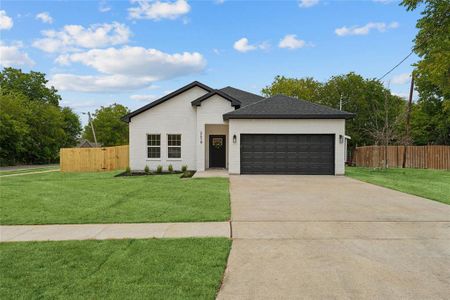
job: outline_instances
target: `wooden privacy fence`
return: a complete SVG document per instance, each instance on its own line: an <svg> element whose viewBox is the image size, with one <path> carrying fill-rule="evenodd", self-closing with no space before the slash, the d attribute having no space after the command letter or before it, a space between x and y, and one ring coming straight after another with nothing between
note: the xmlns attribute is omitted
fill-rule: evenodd
<svg viewBox="0 0 450 300"><path fill-rule="evenodd" d="M124 145L122 146L95 148L64 148L60 149L60 168L62 172L78 172L101 171L106 171L122 169L126 169L129 164L129 145Z"/></svg>
<svg viewBox="0 0 450 300"><path fill-rule="evenodd" d="M407 146L406 159L405 167L410 168L450 169L450 146L430 145L428 146ZM384 165L385 155L385 146L365 146L363 147L358 147L354 150L353 161L356 166L367 167L381 167ZM387 162L389 167L402 167L403 161L403 155L405 150L405 146L387 146Z"/></svg>

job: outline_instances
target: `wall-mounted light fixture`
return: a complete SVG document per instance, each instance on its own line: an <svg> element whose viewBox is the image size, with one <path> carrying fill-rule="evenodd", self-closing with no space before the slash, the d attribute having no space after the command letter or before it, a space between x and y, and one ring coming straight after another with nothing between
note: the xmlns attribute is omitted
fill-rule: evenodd
<svg viewBox="0 0 450 300"><path fill-rule="evenodd" d="M344 141L344 136L343 135L339 135L339 142L341 145Z"/></svg>
<svg viewBox="0 0 450 300"><path fill-rule="evenodd" d="M202 131L200 131L200 144L202 144Z"/></svg>
<svg viewBox="0 0 450 300"><path fill-rule="evenodd" d="M237 139L236 135L234 133L233 138L233 143L236 143Z"/></svg>

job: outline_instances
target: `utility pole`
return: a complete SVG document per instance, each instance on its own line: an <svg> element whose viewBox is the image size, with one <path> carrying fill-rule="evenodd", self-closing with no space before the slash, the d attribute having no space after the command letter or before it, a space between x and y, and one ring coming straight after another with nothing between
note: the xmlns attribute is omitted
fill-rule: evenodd
<svg viewBox="0 0 450 300"><path fill-rule="evenodd" d="M412 105L413 92L414 88L414 70L411 74L411 80L409 96L407 109L406 118L406 133L404 150L403 155L402 168L406 167L407 147L410 142L410 117Z"/></svg>
<svg viewBox="0 0 450 300"><path fill-rule="evenodd" d="M96 134L95 133L94 127L91 116L90 112L84 113L86 112L82 112L82 114L87 114L88 116L88 120L91 127L91 129L92 131L95 144L97 144Z"/></svg>

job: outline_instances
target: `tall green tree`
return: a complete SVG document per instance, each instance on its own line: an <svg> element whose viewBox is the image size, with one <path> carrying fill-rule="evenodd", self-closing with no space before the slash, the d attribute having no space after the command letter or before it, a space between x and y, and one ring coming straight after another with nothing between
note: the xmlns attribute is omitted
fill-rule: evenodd
<svg viewBox="0 0 450 300"><path fill-rule="evenodd" d="M30 73L24 73L19 69L8 67L0 71L0 87L1 91L16 92L23 94L31 101L37 101L58 106L61 99L61 97L53 86L49 87L47 85L48 81L43 73L31 71Z"/></svg>
<svg viewBox="0 0 450 300"><path fill-rule="evenodd" d="M423 7L422 16L418 21L416 25L418 32L414 40L414 44L413 51L418 55L420 59L415 65L416 90L419 92L419 99L413 110L411 121L411 128L412 136L416 143L421 144L450 144L450 111L448 108L450 105L450 1L440 0L403 0L401 3L409 12Z"/></svg>
<svg viewBox="0 0 450 300"><path fill-rule="evenodd" d="M96 135L97 141L104 146L112 146L128 144L128 124L122 121L121 118L129 112L128 108L119 104L113 104L104 108L103 106L94 113L92 121ZM94 140L91 125L87 124L84 129L83 138L92 141Z"/></svg>
<svg viewBox="0 0 450 300"><path fill-rule="evenodd" d="M301 99L305 99L316 102L320 102L320 91L323 86L324 85L311 77L299 78L289 78L282 76L276 76L273 82L269 85L262 89L262 94L268 97L278 94L282 94L287 96L294 97Z"/></svg>
<svg viewBox="0 0 450 300"><path fill-rule="evenodd" d="M81 132L81 125L78 117L70 108L62 108L58 105L60 97L53 87L48 88L44 74L36 72L24 73L17 69L7 68L0 73L0 161L1 165L24 163L45 163L57 161L60 147L70 147L76 145L76 140Z"/></svg>

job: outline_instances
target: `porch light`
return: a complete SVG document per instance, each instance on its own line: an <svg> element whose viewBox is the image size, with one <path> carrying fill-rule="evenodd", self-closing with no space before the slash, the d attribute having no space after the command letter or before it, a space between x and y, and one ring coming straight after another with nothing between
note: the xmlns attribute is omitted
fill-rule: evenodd
<svg viewBox="0 0 450 300"><path fill-rule="evenodd" d="M344 139L343 135L339 135L339 142L341 145L344 141Z"/></svg>
<svg viewBox="0 0 450 300"><path fill-rule="evenodd" d="M233 143L236 143L237 139L236 135L234 133L233 138Z"/></svg>

